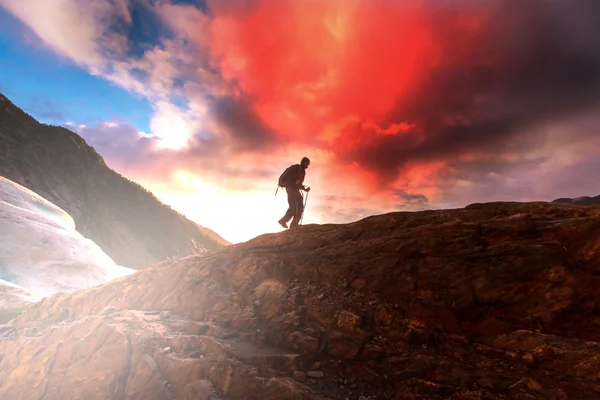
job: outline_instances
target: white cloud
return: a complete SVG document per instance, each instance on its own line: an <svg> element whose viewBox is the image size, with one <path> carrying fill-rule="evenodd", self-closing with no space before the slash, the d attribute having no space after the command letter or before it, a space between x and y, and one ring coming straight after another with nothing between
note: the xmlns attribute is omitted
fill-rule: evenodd
<svg viewBox="0 0 600 400"><path fill-rule="evenodd" d="M172 104L164 101L158 101L154 107L155 113L151 120L150 124L152 135L160 139L161 146L168 149L177 150L185 148L196 133L201 127L201 122L198 114L191 110L183 110Z"/></svg>
<svg viewBox="0 0 600 400"><path fill-rule="evenodd" d="M127 51L128 47L125 27L132 22L127 0L0 0L0 4L24 23L53 51L88 69L91 74L104 78L126 90L146 97L153 105L154 113L150 122L152 136L159 138L163 147L176 150L185 148L193 137L203 125L202 121L206 112L204 94L217 86L219 78L202 68L207 42L205 29L210 22L209 18L193 5L176 5L164 3L138 5L156 13L157 17L172 31L173 36L169 38L158 38L160 43L145 51L141 56L128 56ZM182 109L173 103L172 96L184 97L189 103L188 109ZM179 78L184 78L185 86L175 85ZM203 82L208 76L210 83ZM101 134L96 128L95 135Z"/></svg>
<svg viewBox="0 0 600 400"><path fill-rule="evenodd" d="M124 54L126 47L126 42L114 29L114 23L120 21L125 24L131 23L126 0L99 1L79 0L0 0L0 6L5 8L26 25L49 47L56 52L71 59L78 64L85 66L93 66L97 68L105 66L107 57L114 57Z"/></svg>
<svg viewBox="0 0 600 400"><path fill-rule="evenodd" d="M192 5L176 5L168 3L159 3L155 5L155 10L157 14L161 19L165 25L169 27L178 37L193 41L198 48L206 48L208 45L208 40L207 31L210 24L210 19L198 9Z"/></svg>
<svg viewBox="0 0 600 400"><path fill-rule="evenodd" d="M130 165L143 162L148 158L153 156L153 154L158 148L156 139L137 130L135 127L125 124L110 121L108 122L101 122L92 126L87 126L83 124L67 123L66 125L85 139L88 144L98 151L102 156L110 167L120 172L127 170Z"/></svg>

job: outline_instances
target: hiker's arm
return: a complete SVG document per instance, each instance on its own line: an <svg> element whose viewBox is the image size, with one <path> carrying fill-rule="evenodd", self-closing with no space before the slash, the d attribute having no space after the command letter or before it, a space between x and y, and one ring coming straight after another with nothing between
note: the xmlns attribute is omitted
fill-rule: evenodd
<svg viewBox="0 0 600 400"><path fill-rule="evenodd" d="M303 185L303 179L299 180L296 181L296 182L298 189L303 190L307 192L310 191L310 187L305 187L307 186Z"/></svg>
<svg viewBox="0 0 600 400"><path fill-rule="evenodd" d="M309 191L310 189L303 185L302 181L301 180L297 180L296 183L297 188L300 190Z"/></svg>
<svg viewBox="0 0 600 400"><path fill-rule="evenodd" d="M301 172L303 171L298 171L298 173L296 181L296 185L297 189L305 190L305 186L303 184L304 179L305 175Z"/></svg>

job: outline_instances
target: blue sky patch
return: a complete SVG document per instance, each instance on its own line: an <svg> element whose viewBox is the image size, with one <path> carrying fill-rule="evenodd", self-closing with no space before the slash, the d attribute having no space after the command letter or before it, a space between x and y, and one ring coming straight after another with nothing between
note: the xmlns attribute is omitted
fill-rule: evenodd
<svg viewBox="0 0 600 400"><path fill-rule="evenodd" d="M149 122L152 114L151 104L141 96L122 89L106 80L89 74L85 69L41 47L28 45L22 36L23 28L22 24L0 7L0 72L0 90L12 101L41 122L58 125L69 121L79 124L91 125L104 121L111 121L133 125L139 130L150 132Z"/></svg>

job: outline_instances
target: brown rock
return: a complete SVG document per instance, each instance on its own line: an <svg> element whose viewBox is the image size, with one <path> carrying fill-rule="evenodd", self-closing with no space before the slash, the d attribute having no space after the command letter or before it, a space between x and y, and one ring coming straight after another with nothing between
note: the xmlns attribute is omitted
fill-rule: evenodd
<svg viewBox="0 0 600 400"><path fill-rule="evenodd" d="M294 379L299 382L305 382L307 378L307 374L303 372L299 371L295 371L293 375Z"/></svg>
<svg viewBox="0 0 600 400"><path fill-rule="evenodd" d="M168 311L161 311L160 314L160 319L171 319L171 313Z"/></svg>
<svg viewBox="0 0 600 400"><path fill-rule="evenodd" d="M322 326L331 326L335 324L335 307L330 305L324 305L322 306L311 306L306 309L306 320L309 322L314 322Z"/></svg>
<svg viewBox="0 0 600 400"><path fill-rule="evenodd" d="M297 349L303 352L310 354L317 354L319 350L319 339L303 334L302 332L296 331L289 335L286 341L288 345L293 349Z"/></svg>
<svg viewBox="0 0 600 400"><path fill-rule="evenodd" d="M361 320L360 316L353 313L349 311L344 310L339 314L337 322L337 326L342 332L351 333L355 332L358 330Z"/></svg>
<svg viewBox="0 0 600 400"><path fill-rule="evenodd" d="M351 282L350 287L359 290L366 286L366 280L362 278L356 278Z"/></svg>
<svg viewBox="0 0 600 400"><path fill-rule="evenodd" d="M336 330L331 330L325 333L326 341L325 349L329 355L337 358L354 359L360 351L362 344L362 342L352 336L348 335Z"/></svg>
<svg viewBox="0 0 600 400"><path fill-rule="evenodd" d="M374 315L375 323L379 325L381 325L388 326L392 324L393 319L393 315L387 306L380 305L376 310Z"/></svg>
<svg viewBox="0 0 600 400"><path fill-rule="evenodd" d="M115 307L109 306L103 307L102 314L105 315L111 314L117 312L117 309Z"/></svg>
<svg viewBox="0 0 600 400"><path fill-rule="evenodd" d="M373 361L377 361L381 359L386 357L386 353L385 349L381 346L371 343L365 343L360 353L360 358L363 359Z"/></svg>
<svg viewBox="0 0 600 400"><path fill-rule="evenodd" d="M261 399L302 398L382 398L481 399L522 398L589 399L600 397L600 323L597 294L600 259L600 207L578 207L569 205L492 203L455 210L393 213L343 225L309 226L269 235L225 249L157 265L106 285L68 295L56 295L31 306L8 327L0 329L0 398L82 398L194 399L198 398ZM169 311L169 320L145 313L153 310ZM110 305L121 311L102 316L103 308ZM323 378L306 375L306 371L323 372Z"/></svg>
<svg viewBox="0 0 600 400"><path fill-rule="evenodd" d="M506 357L513 359L515 359L519 357L518 353L511 351L506 351L505 354Z"/></svg>
<svg viewBox="0 0 600 400"><path fill-rule="evenodd" d="M255 290L255 294L260 305L259 314L263 321L267 322L277 315L280 315L283 306L282 299L287 290L287 288L282 284L270 281L265 281L258 286Z"/></svg>
<svg viewBox="0 0 600 400"><path fill-rule="evenodd" d="M294 305L299 304L299 297L301 288L298 286L290 290L290 294L288 299L288 303Z"/></svg>
<svg viewBox="0 0 600 400"><path fill-rule="evenodd" d="M324 377L324 375L323 371L317 370L319 371L310 371L305 374L309 377L320 379Z"/></svg>
<svg viewBox="0 0 600 400"><path fill-rule="evenodd" d="M186 324L185 331L186 333L194 335L204 335L208 331L210 327L209 325L205 323L201 323L193 321L188 321Z"/></svg>
<svg viewBox="0 0 600 400"><path fill-rule="evenodd" d="M532 354L530 353L526 353L526 354L522 356L522 359L527 362L529 363L533 363L534 362L534 358Z"/></svg>

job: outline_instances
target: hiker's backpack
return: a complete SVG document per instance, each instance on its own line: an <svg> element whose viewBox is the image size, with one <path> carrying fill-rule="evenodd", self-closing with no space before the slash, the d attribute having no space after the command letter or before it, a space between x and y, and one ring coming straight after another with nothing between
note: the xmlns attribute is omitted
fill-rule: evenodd
<svg viewBox="0 0 600 400"><path fill-rule="evenodd" d="M279 188L280 187L284 188L289 186L292 182L293 177L293 173L298 170L297 169L300 165L298 164L294 164L285 169L285 170L280 176L278 182L278 186L275 195L276 195Z"/></svg>
<svg viewBox="0 0 600 400"><path fill-rule="evenodd" d="M297 168L301 165L297 164L296 164L289 166L280 176L278 182L278 186L284 188L288 186L292 183L293 177L293 173L297 171Z"/></svg>

